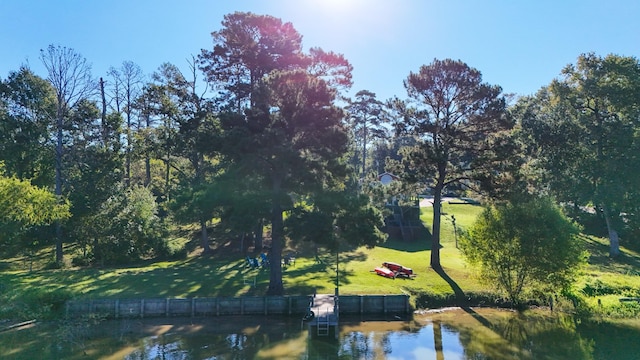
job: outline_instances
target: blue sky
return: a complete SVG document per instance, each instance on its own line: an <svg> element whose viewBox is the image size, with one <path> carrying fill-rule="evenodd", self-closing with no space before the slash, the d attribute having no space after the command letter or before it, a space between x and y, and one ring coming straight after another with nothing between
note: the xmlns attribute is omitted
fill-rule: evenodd
<svg viewBox="0 0 640 360"><path fill-rule="evenodd" d="M556 77L564 66L574 62L581 53L592 52L603 56L610 53L640 57L640 0L312 0L108 0L0 0L0 39L3 46L0 58L0 78L26 63L40 76L45 76L39 57L39 50L51 44L71 47L91 62L94 77L105 76L108 69L129 60L139 64L146 74L152 73L164 62L170 62L186 70L189 56L212 46L210 33L219 29L224 15L236 11L247 11L274 16L291 23L302 34L304 47L316 46L345 55L354 67L354 85L351 93L364 89L375 92L382 101L394 96L406 97L402 82L409 73L437 58L459 59L481 71L486 82L501 86L505 92L526 95L533 93Z"/></svg>

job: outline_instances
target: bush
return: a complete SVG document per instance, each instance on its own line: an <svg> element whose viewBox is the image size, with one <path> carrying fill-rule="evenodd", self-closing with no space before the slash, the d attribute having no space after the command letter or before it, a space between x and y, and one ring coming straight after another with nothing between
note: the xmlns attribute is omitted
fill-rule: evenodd
<svg viewBox="0 0 640 360"><path fill-rule="evenodd" d="M169 252L165 240L167 233L165 225L158 216L158 205L151 191L144 187L136 187L114 195L105 202L96 218L96 223L102 224L98 230L98 240L93 252L96 261L103 265L125 264L150 258L166 256Z"/></svg>
<svg viewBox="0 0 640 360"><path fill-rule="evenodd" d="M50 261L44 265L44 269L47 270L53 270L60 269L64 268L64 263L59 261Z"/></svg>
<svg viewBox="0 0 640 360"><path fill-rule="evenodd" d="M476 306L499 307L512 307L512 303L507 300L502 296L496 293L486 292L471 292L465 293L465 299L458 299L455 294L451 293L444 294L440 293L435 293L428 291L415 290L411 292L414 297L416 308L423 309L430 309L454 306ZM536 304L539 302L531 300L530 304Z"/></svg>
<svg viewBox="0 0 640 360"><path fill-rule="evenodd" d="M175 243L173 244L167 244L166 249L167 255L166 253L167 258L174 260L179 260L186 259L188 256L188 250L185 246L176 244Z"/></svg>
<svg viewBox="0 0 640 360"><path fill-rule="evenodd" d="M636 318L640 317L640 304L636 301L629 301L627 302L620 302L620 303L607 306L600 307L597 309L593 309L592 312L593 313L608 317L617 318Z"/></svg>
<svg viewBox="0 0 640 360"><path fill-rule="evenodd" d="M582 290L585 295L590 297L601 296L620 293L618 290L606 284L599 280L594 281L596 282L591 283L587 283Z"/></svg>
<svg viewBox="0 0 640 360"><path fill-rule="evenodd" d="M33 297L30 302L38 308L46 308L50 310L45 314L47 318L48 317L59 315L61 314L65 307L65 303L73 297L71 292L65 289L58 289L54 290L48 290L38 291L33 294Z"/></svg>
<svg viewBox="0 0 640 360"><path fill-rule="evenodd" d="M476 220L473 226L460 238L460 248L467 261L478 268L482 279L507 294L511 302L517 303L523 300L524 291L535 290L542 292L552 292L570 287L578 275L578 271L586 261L587 255L582 249L578 237L580 228L570 221L551 200L542 198L531 198L524 201L516 201L498 204L484 210Z"/></svg>
<svg viewBox="0 0 640 360"><path fill-rule="evenodd" d="M450 306L454 306L458 305L454 294L438 294L426 291L417 293L415 297L415 303L417 308L422 309L427 309L440 308Z"/></svg>
<svg viewBox="0 0 640 360"><path fill-rule="evenodd" d="M71 262L73 266L81 267L85 267L90 265L92 262L92 258L89 256L78 255L73 257Z"/></svg>
<svg viewBox="0 0 640 360"><path fill-rule="evenodd" d="M19 321L30 320L34 319L43 320L58 318L63 315L66 301L72 298L72 293L65 289L39 289L26 292L21 292L8 290L0 294L0 318L11 319Z"/></svg>

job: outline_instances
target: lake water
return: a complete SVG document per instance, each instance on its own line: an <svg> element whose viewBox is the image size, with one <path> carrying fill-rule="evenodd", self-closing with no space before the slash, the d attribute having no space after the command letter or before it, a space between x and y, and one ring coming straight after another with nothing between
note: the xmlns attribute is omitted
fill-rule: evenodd
<svg viewBox="0 0 640 360"><path fill-rule="evenodd" d="M244 359L421 359L453 360L458 359L602 359L611 360L640 358L640 320L631 320L608 322L586 321L541 310L524 313L492 309L447 309L415 315L412 320L364 321L358 318L342 318L338 339L309 339L307 330L298 319L231 317L192 319L135 319L101 322L96 326L84 321L59 324L41 324L30 328L0 333L0 359L7 359Z"/></svg>

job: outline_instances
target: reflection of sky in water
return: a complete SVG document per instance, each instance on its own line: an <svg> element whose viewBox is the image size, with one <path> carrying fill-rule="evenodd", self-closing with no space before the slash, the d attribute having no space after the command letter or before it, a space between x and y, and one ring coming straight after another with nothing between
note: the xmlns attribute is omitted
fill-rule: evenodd
<svg viewBox="0 0 640 360"><path fill-rule="evenodd" d="M147 359L162 359L168 353L172 354L176 354L179 349L178 345L175 343L163 343L161 338L157 336L153 336L148 338L144 339L144 353ZM127 359L132 359L137 358L139 350L130 355L125 358Z"/></svg>
<svg viewBox="0 0 640 360"><path fill-rule="evenodd" d="M436 353L433 329L433 325L429 324L420 329L417 333L394 332L389 335L390 348L391 353L387 354L387 359L395 360L418 359L416 360L436 359ZM454 360L465 359L463 347L458 338L458 333L448 330L445 326L441 326L443 358L447 360Z"/></svg>
<svg viewBox="0 0 640 360"><path fill-rule="evenodd" d="M320 355L327 355L333 353L333 355L351 356L357 359L383 358L393 360L423 360L432 359L465 360L464 349L458 338L459 334L450 330L442 323L440 330L442 338L442 352L440 357L436 354L433 324L427 324L416 332L394 331L349 332L341 335L341 343L336 347L331 346L316 348ZM124 359L159 359L166 358L175 360L188 359L214 359L231 357L241 359L248 359L249 353L244 353L246 342L249 338L244 334L231 334L221 337L222 343L226 345L216 350L215 336L198 343L203 353L182 343L179 335L178 339L165 333L165 336L153 336L143 339L143 347L127 355ZM215 349L208 349L212 344ZM216 355L210 356L211 352ZM193 343L189 346L197 345Z"/></svg>

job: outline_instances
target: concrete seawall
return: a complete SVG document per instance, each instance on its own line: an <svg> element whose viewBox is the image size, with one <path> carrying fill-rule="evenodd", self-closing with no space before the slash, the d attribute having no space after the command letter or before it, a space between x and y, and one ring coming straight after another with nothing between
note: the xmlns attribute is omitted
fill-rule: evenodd
<svg viewBox="0 0 640 360"><path fill-rule="evenodd" d="M214 316L235 315L305 315L309 305L309 296L266 296L262 297L227 297L205 298L163 298L141 299L91 299L71 300L66 303L66 316L75 317L91 314L99 314L109 318L116 318L176 317ZM388 313L405 314L411 311L409 304L409 295L340 295L340 314L384 314Z"/></svg>

